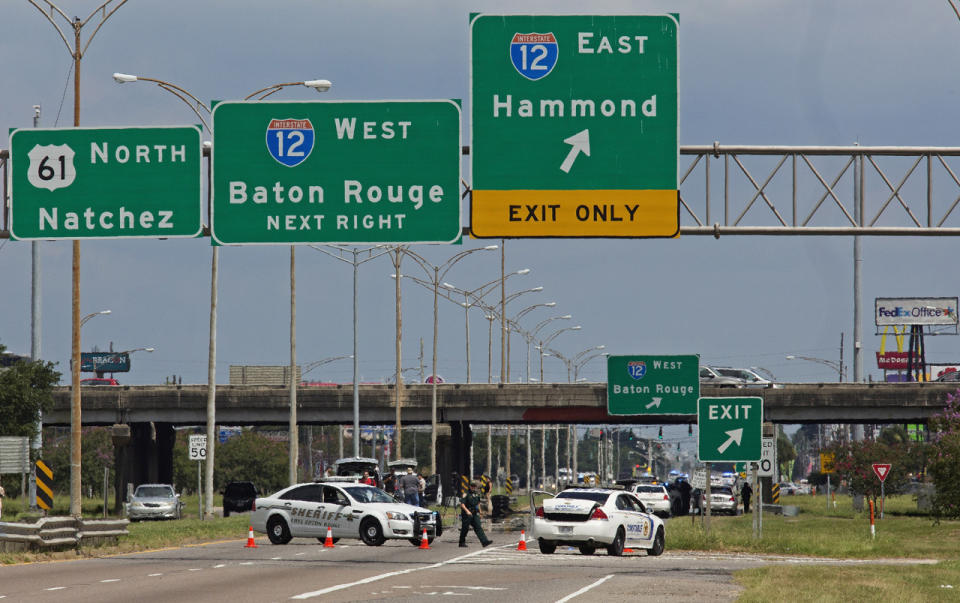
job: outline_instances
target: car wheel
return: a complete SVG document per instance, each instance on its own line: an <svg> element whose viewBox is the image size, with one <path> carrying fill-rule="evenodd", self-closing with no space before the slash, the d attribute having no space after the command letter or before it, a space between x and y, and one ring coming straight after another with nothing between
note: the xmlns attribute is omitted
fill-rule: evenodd
<svg viewBox="0 0 960 603"><path fill-rule="evenodd" d="M621 556L623 552L625 540L625 534L624 530L621 526L618 530L614 540L607 548L608 555L613 556Z"/></svg>
<svg viewBox="0 0 960 603"><path fill-rule="evenodd" d="M584 555L588 556L593 555L595 551L595 547L591 545L585 544L581 544L583 545L579 545L579 551Z"/></svg>
<svg viewBox="0 0 960 603"><path fill-rule="evenodd" d="M647 550L647 554L651 556L660 556L663 552L665 543L663 526L658 528L651 548Z"/></svg>
<svg viewBox="0 0 960 603"><path fill-rule="evenodd" d="M287 544L292 538L287 524L282 517L274 516L269 519L266 527L268 536L271 543L279 545Z"/></svg>
<svg viewBox="0 0 960 603"><path fill-rule="evenodd" d="M374 518L368 517L360 524L360 538L367 546L381 546L385 541L382 528L379 522Z"/></svg>
<svg viewBox="0 0 960 603"><path fill-rule="evenodd" d="M543 539L538 540L539 549L542 554L553 554L557 547L557 542L548 541Z"/></svg>
<svg viewBox="0 0 960 603"><path fill-rule="evenodd" d="M224 508L223 512L223 516L224 518L228 518L230 516L230 512L228 509Z"/></svg>

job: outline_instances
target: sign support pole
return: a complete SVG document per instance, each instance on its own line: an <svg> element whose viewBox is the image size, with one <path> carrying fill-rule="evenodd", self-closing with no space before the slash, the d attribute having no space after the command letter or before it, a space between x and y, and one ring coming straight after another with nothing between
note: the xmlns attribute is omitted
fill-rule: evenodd
<svg viewBox="0 0 960 603"><path fill-rule="evenodd" d="M198 514L201 521L204 520L203 508L202 485L202 469L201 471L202 460L198 460L197 463L198 491L197 489L198 499Z"/></svg>
<svg viewBox="0 0 960 603"><path fill-rule="evenodd" d="M710 530L711 506L711 462L705 463L706 469L705 500L705 512L704 521L705 531L708 535Z"/></svg>
<svg viewBox="0 0 960 603"><path fill-rule="evenodd" d="M885 481L881 481L881 502L880 515L880 519L884 519L885 501Z"/></svg>

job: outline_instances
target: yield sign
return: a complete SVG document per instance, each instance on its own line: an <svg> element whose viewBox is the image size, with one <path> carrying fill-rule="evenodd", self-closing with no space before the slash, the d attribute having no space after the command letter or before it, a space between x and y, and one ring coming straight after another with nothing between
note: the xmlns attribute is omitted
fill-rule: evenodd
<svg viewBox="0 0 960 603"><path fill-rule="evenodd" d="M885 463L876 463L872 465L872 467L874 472L883 484L891 469L891 464Z"/></svg>

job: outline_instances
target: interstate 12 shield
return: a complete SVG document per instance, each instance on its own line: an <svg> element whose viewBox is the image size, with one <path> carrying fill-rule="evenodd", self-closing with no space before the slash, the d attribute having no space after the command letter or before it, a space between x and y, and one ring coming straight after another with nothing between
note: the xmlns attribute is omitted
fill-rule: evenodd
<svg viewBox="0 0 960 603"><path fill-rule="evenodd" d="M556 36L552 33L515 33L510 45L510 55L513 65L518 72L529 80L535 81L541 79L549 74L557 63L558 55L558 46Z"/></svg>
<svg viewBox="0 0 960 603"><path fill-rule="evenodd" d="M280 163L288 167L294 167L306 160L313 148L315 139L313 126L309 119L302 119L286 118L282 119L272 118L266 130L266 145L271 156Z"/></svg>

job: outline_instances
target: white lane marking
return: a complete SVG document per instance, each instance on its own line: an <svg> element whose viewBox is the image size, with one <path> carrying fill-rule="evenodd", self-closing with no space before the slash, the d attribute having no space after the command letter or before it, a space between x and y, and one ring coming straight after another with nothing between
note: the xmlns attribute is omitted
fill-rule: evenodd
<svg viewBox="0 0 960 603"><path fill-rule="evenodd" d="M51 587L44 589L47 591L56 591L66 589L66 587L60 586L56 587Z"/></svg>
<svg viewBox="0 0 960 603"><path fill-rule="evenodd" d="M270 559L272 560L281 560L281 557L274 557L272 558Z"/></svg>
<svg viewBox="0 0 960 603"><path fill-rule="evenodd" d="M202 568L191 568L187 570L192 572L196 571L202 571Z"/></svg>
<svg viewBox="0 0 960 603"><path fill-rule="evenodd" d="M156 577L164 575L161 573L155 573L153 574L149 574L148 577Z"/></svg>
<svg viewBox="0 0 960 603"><path fill-rule="evenodd" d="M218 564L212 567L215 569L222 568L226 566L226 564Z"/></svg>
<svg viewBox="0 0 960 603"><path fill-rule="evenodd" d="M315 591L304 593L291 597L293 599L306 599L315 597L360 585L367 584L377 581L396 576L429 569L433 569L471 557L482 554L484 549L448 560L425 566L411 568L404 570L400 570L369 577L355 582L341 584Z"/></svg>
<svg viewBox="0 0 960 603"><path fill-rule="evenodd" d="M610 574L583 588L557 601L556 603L565 603L570 600L598 586L613 577L615 575Z"/></svg>
<svg viewBox="0 0 960 603"><path fill-rule="evenodd" d="M398 586L394 586L391 588L400 589L409 589L413 587L411 586L402 586L396 585Z"/></svg>
<svg viewBox="0 0 960 603"><path fill-rule="evenodd" d="M306 554L302 552L301 552L300 553L296 553L296 556L302 556Z"/></svg>
<svg viewBox="0 0 960 603"><path fill-rule="evenodd" d="M424 586L430 588L456 588L472 590L482 590L497 591L508 590L503 587L472 586L452 585L439 585L437 586ZM405 588L410 588L408 587L402 587Z"/></svg>
<svg viewBox="0 0 960 603"><path fill-rule="evenodd" d="M99 581L101 582L99 583L109 583L118 582L121 580L119 579L104 579Z"/></svg>
<svg viewBox="0 0 960 603"><path fill-rule="evenodd" d="M249 561L247 562L242 562L239 564L244 566L248 565L254 565L255 563L256 562Z"/></svg>

